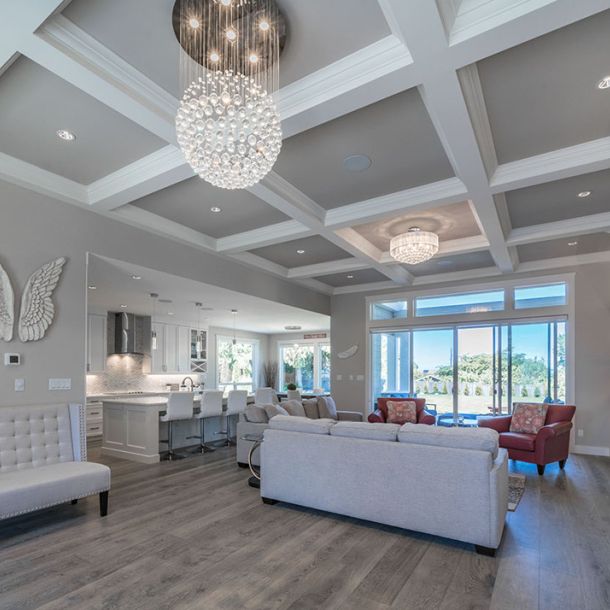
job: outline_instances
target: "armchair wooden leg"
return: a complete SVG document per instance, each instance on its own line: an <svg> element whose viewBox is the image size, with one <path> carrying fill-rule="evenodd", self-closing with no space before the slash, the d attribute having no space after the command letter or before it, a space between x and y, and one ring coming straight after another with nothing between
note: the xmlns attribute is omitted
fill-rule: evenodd
<svg viewBox="0 0 610 610"><path fill-rule="evenodd" d="M71 499L71 504L74 505L76 505L78 501L78 499L73 499L72 501Z"/></svg>
<svg viewBox="0 0 610 610"><path fill-rule="evenodd" d="M496 549L488 547L477 545L475 545L475 550L477 554L491 557L495 557L496 551Z"/></svg>
<svg viewBox="0 0 610 610"><path fill-rule="evenodd" d="M545 465L537 465L537 470L539 475L542 476L544 473L545 469Z"/></svg>
<svg viewBox="0 0 610 610"><path fill-rule="evenodd" d="M100 514L101 517L105 517L107 515L108 509L108 499L109 493L108 491L104 491L99 494Z"/></svg>
<svg viewBox="0 0 610 610"><path fill-rule="evenodd" d="M565 466L567 459L567 458L563 460L560 460L559 463L559 468L563 470Z"/></svg>

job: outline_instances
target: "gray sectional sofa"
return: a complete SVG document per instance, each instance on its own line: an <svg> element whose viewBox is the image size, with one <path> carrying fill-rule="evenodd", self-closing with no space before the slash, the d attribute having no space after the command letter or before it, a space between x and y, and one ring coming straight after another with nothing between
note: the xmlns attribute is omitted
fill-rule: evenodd
<svg viewBox="0 0 610 610"><path fill-rule="evenodd" d="M414 424L399 425L333 421L329 419L311 420L299 417L276 416L268 423L261 449L261 495L266 504L281 501L462 541L476 545L478 552L493 554L501 541L508 501L507 451L498 447L498 434L489 429L445 428Z"/></svg>

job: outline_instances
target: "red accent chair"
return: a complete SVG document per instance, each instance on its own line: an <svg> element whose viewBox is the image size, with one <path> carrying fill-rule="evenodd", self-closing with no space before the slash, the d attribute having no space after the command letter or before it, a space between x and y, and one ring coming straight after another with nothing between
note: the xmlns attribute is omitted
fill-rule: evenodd
<svg viewBox="0 0 610 610"><path fill-rule="evenodd" d="M547 464L559 461L559 467L563 469L569 454L570 431L573 425L572 421L577 407L570 405L557 405L553 404L548 406L545 424L536 434L530 434L510 432L510 427L512 416L503 416L479 418L478 422L479 426L495 429L500 435L499 442L500 446L508 450L509 458L517 460L537 464L538 475L543 475Z"/></svg>
<svg viewBox="0 0 610 610"><path fill-rule="evenodd" d="M435 416L429 413L425 410L426 402L424 398L401 398L381 397L377 399L377 408L373 413L369 414L368 419L369 423L387 423L387 414L388 416L387 405L387 401L403 401L408 400L416 402L417 419L417 423L422 424L433 425L437 422Z"/></svg>

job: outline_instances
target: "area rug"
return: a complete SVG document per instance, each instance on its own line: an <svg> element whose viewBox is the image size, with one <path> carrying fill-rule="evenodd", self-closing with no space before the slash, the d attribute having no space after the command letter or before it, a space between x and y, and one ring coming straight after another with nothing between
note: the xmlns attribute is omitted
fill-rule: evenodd
<svg viewBox="0 0 610 610"><path fill-rule="evenodd" d="M525 483L526 479L525 475L515 474L511 474L509 477L509 485L508 508L509 511L515 511L523 495L525 488Z"/></svg>

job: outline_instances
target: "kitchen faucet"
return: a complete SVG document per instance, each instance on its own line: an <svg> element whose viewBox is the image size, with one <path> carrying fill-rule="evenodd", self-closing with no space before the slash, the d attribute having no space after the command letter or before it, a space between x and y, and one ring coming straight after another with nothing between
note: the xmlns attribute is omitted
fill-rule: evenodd
<svg viewBox="0 0 610 610"><path fill-rule="evenodd" d="M180 388L186 388L186 382L187 380L190 381L190 391L192 392L194 388L194 382L192 378L190 377L186 377L182 380Z"/></svg>

